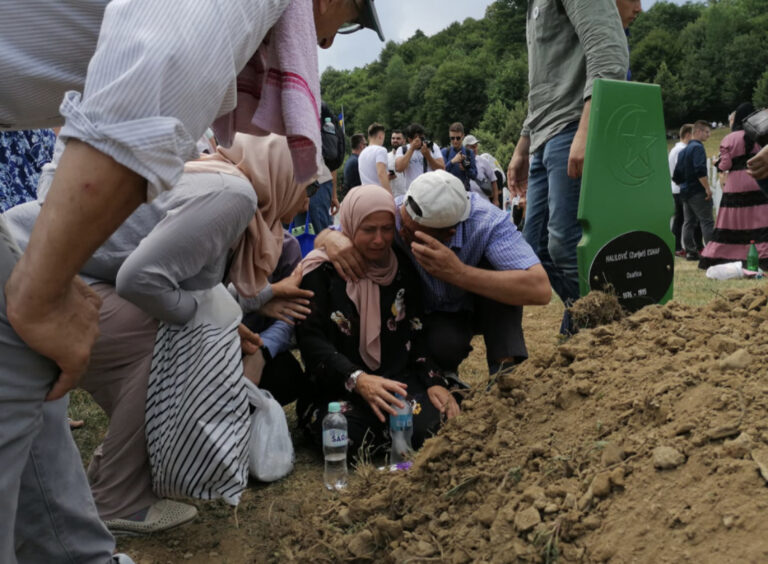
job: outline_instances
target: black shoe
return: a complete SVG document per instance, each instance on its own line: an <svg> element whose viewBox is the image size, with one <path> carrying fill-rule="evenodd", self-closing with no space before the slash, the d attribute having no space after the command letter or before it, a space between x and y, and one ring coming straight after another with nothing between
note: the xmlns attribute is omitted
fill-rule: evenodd
<svg viewBox="0 0 768 564"><path fill-rule="evenodd" d="M685 255L685 259L688 261L698 261L700 257L698 253L696 252L691 251L687 251Z"/></svg>

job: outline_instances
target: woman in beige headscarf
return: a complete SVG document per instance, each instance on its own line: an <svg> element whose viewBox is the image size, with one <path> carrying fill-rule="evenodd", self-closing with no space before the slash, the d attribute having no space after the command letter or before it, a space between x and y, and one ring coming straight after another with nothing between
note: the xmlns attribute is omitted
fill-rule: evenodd
<svg viewBox="0 0 768 564"><path fill-rule="evenodd" d="M313 291L312 313L296 329L297 339L309 378L313 384L312 396L297 407L301 423L319 442L321 421L327 410L328 402L343 400L343 410L348 422L349 453L355 455L365 439L373 446L386 444L386 414L395 415L394 405L403 406L403 400L411 403L414 415L413 447L418 448L429 435L438 429L442 415L453 416L460 410L438 368L427 358L422 333L422 299L419 278L410 260L398 249L393 248L395 224L395 204L390 192L378 186L368 185L355 188L347 194L340 208L340 227L368 263L365 277L357 281L343 281L323 251L315 250L302 261L303 275L302 288Z"/></svg>

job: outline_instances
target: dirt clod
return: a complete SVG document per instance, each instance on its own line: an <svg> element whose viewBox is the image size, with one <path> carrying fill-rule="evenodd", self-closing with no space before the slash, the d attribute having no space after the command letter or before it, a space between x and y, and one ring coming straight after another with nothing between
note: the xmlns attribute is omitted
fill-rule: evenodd
<svg viewBox="0 0 768 564"><path fill-rule="evenodd" d="M652 454L654 467L660 470L674 469L681 465L685 462L685 455L672 447L664 446L655 448Z"/></svg>
<svg viewBox="0 0 768 564"><path fill-rule="evenodd" d="M748 367L752 361L752 358L746 349L740 349L718 362L720 368L724 370L731 369L743 369Z"/></svg>
<svg viewBox="0 0 768 564"><path fill-rule="evenodd" d="M514 523L517 530L521 532L526 532L532 529L542 521L538 510L534 507L531 506L519 512L515 515Z"/></svg>
<svg viewBox="0 0 768 564"><path fill-rule="evenodd" d="M582 298L573 303L569 310L571 316L575 326L580 329L593 328L620 320L624 315L624 311L615 295L598 291L593 291Z"/></svg>
<svg viewBox="0 0 768 564"><path fill-rule="evenodd" d="M348 547L351 554L359 558L364 558L372 556L376 548L373 535L369 530L362 530L351 538Z"/></svg>

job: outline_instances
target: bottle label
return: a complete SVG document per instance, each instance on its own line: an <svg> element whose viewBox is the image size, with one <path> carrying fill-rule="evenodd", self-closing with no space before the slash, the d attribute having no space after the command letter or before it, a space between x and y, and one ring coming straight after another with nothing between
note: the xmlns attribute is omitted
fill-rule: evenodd
<svg viewBox="0 0 768 564"><path fill-rule="evenodd" d="M335 448L347 446L347 434L346 430L336 429L323 430L323 445L326 447Z"/></svg>
<svg viewBox="0 0 768 564"><path fill-rule="evenodd" d="M413 424L411 414L399 414L394 416L390 415L390 429L394 431L404 431L411 428Z"/></svg>

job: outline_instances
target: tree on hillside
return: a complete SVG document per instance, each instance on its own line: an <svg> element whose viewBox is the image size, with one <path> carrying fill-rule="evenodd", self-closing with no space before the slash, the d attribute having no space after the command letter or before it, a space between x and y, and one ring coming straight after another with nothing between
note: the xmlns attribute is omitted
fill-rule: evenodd
<svg viewBox="0 0 768 564"><path fill-rule="evenodd" d="M665 30L675 35L679 34L686 27L698 19L706 8L703 4L696 2L687 2L683 5L678 5L668 1L657 2L649 9L641 14L632 25L631 29L630 42L633 49L648 35L655 30Z"/></svg>
<svg viewBox="0 0 768 564"><path fill-rule="evenodd" d="M425 125L434 137L439 140L441 145L447 144L448 128L452 122L461 121L468 130L474 127L479 121L487 105L487 79L485 73L469 57L457 60L447 60L440 65L424 94L424 107Z"/></svg>
<svg viewBox="0 0 768 564"><path fill-rule="evenodd" d="M400 55L395 54L391 59L386 70L386 77L382 85L383 108L384 112L379 120L393 127L399 127L403 122L408 120L408 110L410 105L408 97L410 82L410 76L409 71Z"/></svg>
<svg viewBox="0 0 768 564"><path fill-rule="evenodd" d="M755 87L753 95L753 105L757 108L761 108L768 107L768 70L762 74Z"/></svg>
<svg viewBox="0 0 768 564"><path fill-rule="evenodd" d="M684 122L688 108L685 94L682 90L678 77L670 71L665 62L662 62L654 78L653 82L661 86L664 117L665 124L667 129L673 129Z"/></svg>
<svg viewBox="0 0 768 564"><path fill-rule="evenodd" d="M632 77L636 82L652 82L658 71L661 63L665 63L670 72L677 73L682 62L682 54L676 43L675 35L669 30L661 28L653 30L630 51Z"/></svg>
<svg viewBox="0 0 768 564"><path fill-rule="evenodd" d="M489 48L493 54L497 56L509 53L514 53L525 50L526 42L526 22L527 0L500 0L487 7L485 19L487 23Z"/></svg>

